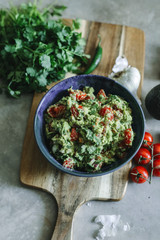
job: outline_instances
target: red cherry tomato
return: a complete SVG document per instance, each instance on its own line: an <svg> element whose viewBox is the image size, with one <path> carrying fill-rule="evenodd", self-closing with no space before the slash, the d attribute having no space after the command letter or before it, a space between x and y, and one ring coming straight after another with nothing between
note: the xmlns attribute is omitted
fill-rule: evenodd
<svg viewBox="0 0 160 240"><path fill-rule="evenodd" d="M78 132L77 132L76 128L73 127L71 130L71 135L70 133L71 141L75 141L78 140L79 136Z"/></svg>
<svg viewBox="0 0 160 240"><path fill-rule="evenodd" d="M105 106L101 108L99 114L104 117L107 113L108 114L108 118L109 120L113 120L114 116L113 111L111 107L109 107Z"/></svg>
<svg viewBox="0 0 160 240"><path fill-rule="evenodd" d="M76 99L77 101L81 101L85 99L87 95L86 93L85 93L80 90L76 93Z"/></svg>
<svg viewBox="0 0 160 240"><path fill-rule="evenodd" d="M52 117L55 118L61 116L63 114L64 114L66 108L67 107L62 104L58 105L56 105L50 106L47 110L48 114Z"/></svg>
<svg viewBox="0 0 160 240"><path fill-rule="evenodd" d="M157 156L160 155L160 143L155 143L157 144L153 144L153 156Z"/></svg>
<svg viewBox="0 0 160 240"><path fill-rule="evenodd" d="M124 131L125 138L124 141L126 145L129 145L131 142L132 135L131 128L127 129Z"/></svg>
<svg viewBox="0 0 160 240"><path fill-rule="evenodd" d="M71 108L71 112L74 117L77 118L79 115L79 113L76 107L73 105Z"/></svg>
<svg viewBox="0 0 160 240"><path fill-rule="evenodd" d="M160 155L156 157L153 162L153 174L152 172L153 176L155 176L160 177Z"/></svg>
<svg viewBox="0 0 160 240"><path fill-rule="evenodd" d="M154 160L159 159L160 159L160 155L158 155L154 157Z"/></svg>
<svg viewBox="0 0 160 240"><path fill-rule="evenodd" d="M68 159L64 160L63 165L64 167L72 169L74 168L74 163L72 159L73 158L66 158Z"/></svg>
<svg viewBox="0 0 160 240"><path fill-rule="evenodd" d="M153 142L153 138L151 134L149 132L145 132L144 138L142 146L145 147L151 146Z"/></svg>
<svg viewBox="0 0 160 240"><path fill-rule="evenodd" d="M83 109L83 106L79 105L78 107L79 109Z"/></svg>
<svg viewBox="0 0 160 240"><path fill-rule="evenodd" d="M101 90L97 93L97 97L99 100L100 96L102 96L106 98L107 97L104 90L103 89L99 89Z"/></svg>
<svg viewBox="0 0 160 240"><path fill-rule="evenodd" d="M157 155L157 156L153 158L153 167L151 163L150 167L150 171L152 171L152 167L153 169L152 175L155 176L156 176L160 177L160 155Z"/></svg>
<svg viewBox="0 0 160 240"><path fill-rule="evenodd" d="M132 181L139 184L143 183L147 181L149 176L148 171L142 166L138 166L134 167L132 170L131 168L130 174Z"/></svg>
<svg viewBox="0 0 160 240"><path fill-rule="evenodd" d="M141 147L143 148L140 148L136 155L134 157L135 162L138 164L146 165L147 164L150 162L152 157L151 158L151 154L149 150L148 149Z"/></svg>
<svg viewBox="0 0 160 240"><path fill-rule="evenodd" d="M88 95L84 92L80 90L73 90L72 88L69 92L70 96L73 96L71 95L75 96L77 101L80 101L84 100L87 96Z"/></svg>
<svg viewBox="0 0 160 240"><path fill-rule="evenodd" d="M93 97L91 98L90 96L86 96L84 100L86 100L95 99Z"/></svg>

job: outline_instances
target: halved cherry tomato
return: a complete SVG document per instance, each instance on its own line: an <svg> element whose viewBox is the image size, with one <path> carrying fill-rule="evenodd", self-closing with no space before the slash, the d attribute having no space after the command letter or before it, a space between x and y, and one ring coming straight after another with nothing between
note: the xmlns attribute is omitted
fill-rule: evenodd
<svg viewBox="0 0 160 240"><path fill-rule="evenodd" d="M132 135L131 128L127 129L124 131L125 137L124 141L126 145L129 145L131 142Z"/></svg>
<svg viewBox="0 0 160 240"><path fill-rule="evenodd" d="M78 107L79 109L83 109L83 106L79 105Z"/></svg>
<svg viewBox="0 0 160 240"><path fill-rule="evenodd" d="M146 182L148 180L149 176L147 169L142 166L137 166L133 168L132 168L130 172L130 175L133 182L140 184Z"/></svg>
<svg viewBox="0 0 160 240"><path fill-rule="evenodd" d="M63 166L67 168L73 169L74 167L74 163L72 159L73 158L69 158L67 159L63 162Z"/></svg>
<svg viewBox="0 0 160 240"><path fill-rule="evenodd" d="M105 106L101 108L99 114L104 117L107 113L109 115L108 119L111 120L113 120L114 116L113 111L114 110L110 107Z"/></svg>
<svg viewBox="0 0 160 240"><path fill-rule="evenodd" d="M153 144L153 156L157 156L160 155L160 143L155 143L157 144Z"/></svg>
<svg viewBox="0 0 160 240"><path fill-rule="evenodd" d="M84 92L80 90L71 90L69 91L70 95L76 96L76 100L79 101L80 101L84 100L87 96L88 95Z"/></svg>
<svg viewBox="0 0 160 240"><path fill-rule="evenodd" d="M52 117L55 118L61 116L63 114L64 114L66 107L65 105L61 104L59 105L52 105L47 109L47 113Z"/></svg>
<svg viewBox="0 0 160 240"><path fill-rule="evenodd" d="M71 141L75 141L78 140L79 136L78 132L77 132L76 128L72 127L70 137L71 137Z"/></svg>
<svg viewBox="0 0 160 240"><path fill-rule="evenodd" d="M84 100L89 100L92 99L90 96L86 96ZM94 98L93 99L94 99Z"/></svg>
<svg viewBox="0 0 160 240"><path fill-rule="evenodd" d="M160 155L156 157L153 162L153 174L152 172L153 176L155 176L160 177Z"/></svg>
<svg viewBox="0 0 160 240"><path fill-rule="evenodd" d="M106 98L107 97L104 90L103 89L99 89L101 90L97 93L97 96L98 100L100 96L102 96Z"/></svg>
<svg viewBox="0 0 160 240"><path fill-rule="evenodd" d="M144 138L142 146L145 147L151 146L153 142L153 138L151 134L149 132L145 132Z"/></svg>
<svg viewBox="0 0 160 240"><path fill-rule="evenodd" d="M81 101L85 99L87 95L87 94L80 90L76 93L76 99L77 101Z"/></svg>
<svg viewBox="0 0 160 240"><path fill-rule="evenodd" d="M76 107L73 105L71 108L71 112L76 119L79 115L79 113Z"/></svg>
<svg viewBox="0 0 160 240"><path fill-rule="evenodd" d="M151 154L149 150L148 149L141 147L143 148L140 148L136 155L134 157L135 162L138 164L146 165L147 164L150 162L152 157L151 158Z"/></svg>

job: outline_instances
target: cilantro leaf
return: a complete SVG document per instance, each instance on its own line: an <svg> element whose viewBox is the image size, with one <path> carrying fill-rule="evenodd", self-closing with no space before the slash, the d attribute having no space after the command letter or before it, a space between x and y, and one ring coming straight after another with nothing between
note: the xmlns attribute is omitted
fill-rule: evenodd
<svg viewBox="0 0 160 240"><path fill-rule="evenodd" d="M75 19L77 20L73 20L73 28L75 29L79 29L81 25L81 23L80 19Z"/></svg>
<svg viewBox="0 0 160 240"><path fill-rule="evenodd" d="M15 51L15 46L10 45L6 45L4 49L5 49L6 52L10 53L14 53Z"/></svg>
<svg viewBox="0 0 160 240"><path fill-rule="evenodd" d="M27 67L26 69L26 73L32 77L34 77L36 74L36 72L34 68L32 67Z"/></svg>
<svg viewBox="0 0 160 240"><path fill-rule="evenodd" d="M23 47L22 42L22 40L20 39L15 39L16 46L15 47L16 50L21 49Z"/></svg>
<svg viewBox="0 0 160 240"><path fill-rule="evenodd" d="M40 62L42 66L43 67L47 69L50 69L51 65L50 58L51 57L45 54L40 57Z"/></svg>

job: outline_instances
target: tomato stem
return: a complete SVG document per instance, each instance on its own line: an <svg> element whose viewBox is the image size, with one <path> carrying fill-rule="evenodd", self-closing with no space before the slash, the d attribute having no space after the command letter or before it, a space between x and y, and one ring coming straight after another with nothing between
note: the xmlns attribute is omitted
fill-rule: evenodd
<svg viewBox="0 0 160 240"><path fill-rule="evenodd" d="M153 151L153 143L150 148L151 148L151 168L150 179L150 183L151 183L153 172L153 158L154 160Z"/></svg>
<svg viewBox="0 0 160 240"><path fill-rule="evenodd" d="M140 156L138 160L139 165L140 164L142 160L151 160L148 158Z"/></svg>
<svg viewBox="0 0 160 240"><path fill-rule="evenodd" d="M151 182L153 174L153 162L154 158L153 153L153 142L151 145L147 143L149 142L152 143L150 141L146 141L148 142L145 144L147 144L149 149L150 149L151 153L151 158L150 163L151 161L151 166L150 179L149 183L151 184Z"/></svg>
<svg viewBox="0 0 160 240"><path fill-rule="evenodd" d="M137 176L137 184L139 182L139 178L141 178L149 182L150 183L150 181L148 181L148 179L144 177L143 176L137 169L137 173L131 173L131 175L133 175Z"/></svg>

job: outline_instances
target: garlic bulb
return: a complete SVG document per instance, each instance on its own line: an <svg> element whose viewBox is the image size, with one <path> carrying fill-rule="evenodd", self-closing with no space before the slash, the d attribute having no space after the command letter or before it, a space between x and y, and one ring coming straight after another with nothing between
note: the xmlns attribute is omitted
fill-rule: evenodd
<svg viewBox="0 0 160 240"><path fill-rule="evenodd" d="M112 79L117 81L124 86L135 96L139 103L140 103L140 100L137 95L137 90L139 86L141 77L138 69L129 65L127 59L123 56L118 56L115 62L115 64L112 69L112 72L108 77Z"/></svg>

